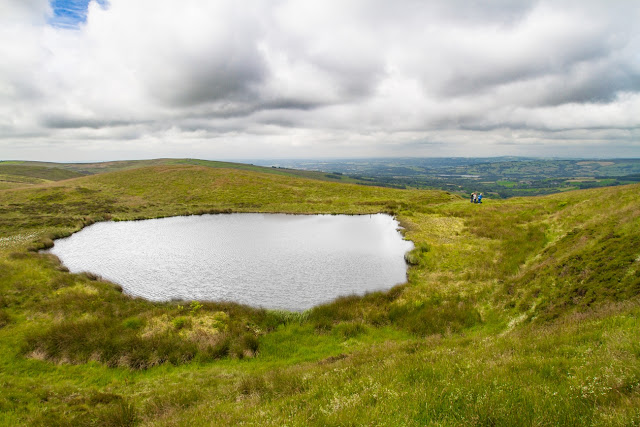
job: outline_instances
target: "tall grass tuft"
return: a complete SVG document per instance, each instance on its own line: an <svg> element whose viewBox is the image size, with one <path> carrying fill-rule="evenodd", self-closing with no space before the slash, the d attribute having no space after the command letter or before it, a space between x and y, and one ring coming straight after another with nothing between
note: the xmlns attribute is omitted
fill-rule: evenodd
<svg viewBox="0 0 640 427"><path fill-rule="evenodd" d="M424 259L424 255L429 252L430 248L428 244L424 242L421 242L416 245L416 247L410 251L406 253L404 257L407 264L412 266L416 266L421 264Z"/></svg>
<svg viewBox="0 0 640 427"><path fill-rule="evenodd" d="M138 424L139 417L134 404L123 399L118 401L115 405L110 405L102 410L99 419L98 424L107 427L129 427Z"/></svg>
<svg viewBox="0 0 640 427"><path fill-rule="evenodd" d="M0 308L0 328L2 328L6 326L11 323L11 317L7 312L6 310Z"/></svg>
<svg viewBox="0 0 640 427"><path fill-rule="evenodd" d="M464 329L469 328L481 323L481 318L480 314L474 305L468 301L457 298L443 301L435 299L419 304L395 306L390 310L389 317L393 323L417 335L424 336L435 334L446 334L459 332Z"/></svg>

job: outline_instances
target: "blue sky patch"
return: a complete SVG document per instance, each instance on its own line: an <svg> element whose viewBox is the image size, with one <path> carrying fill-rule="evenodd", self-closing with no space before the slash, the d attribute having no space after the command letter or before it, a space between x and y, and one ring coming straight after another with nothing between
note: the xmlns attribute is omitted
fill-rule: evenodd
<svg viewBox="0 0 640 427"><path fill-rule="evenodd" d="M73 29L86 22L87 12L88 6L91 0L51 0L50 2L53 12L53 16L50 20L50 24L55 27ZM108 4L108 0L93 0L105 8Z"/></svg>

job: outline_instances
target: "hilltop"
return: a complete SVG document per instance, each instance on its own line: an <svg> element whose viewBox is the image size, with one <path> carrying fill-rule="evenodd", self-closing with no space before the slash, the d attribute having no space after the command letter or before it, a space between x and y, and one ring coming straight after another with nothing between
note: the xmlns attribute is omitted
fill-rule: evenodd
<svg viewBox="0 0 640 427"><path fill-rule="evenodd" d="M47 167L79 174L59 179L43 175L45 181L0 191L0 384L0 425L136 425L239 424L282 425L628 425L640 422L640 327L640 206L637 195L640 185L600 188L536 197L488 200L480 206L438 190L403 190L334 182L319 172L316 180L285 170L194 161L176 164L161 160L153 164L119 164L97 174L65 167L25 164L21 167ZM230 303L200 302L154 303L125 296L118 287L90 274L71 274L53 257L36 253L54 240L97 221L227 212L360 213L388 212L398 218L416 247L406 258L411 265L407 283L384 292L342 298L302 313L263 310Z"/></svg>
<svg viewBox="0 0 640 427"><path fill-rule="evenodd" d="M304 177L313 179L337 182L355 183L360 181L344 176L313 171L308 171L284 168L263 167L248 164L192 159L154 159L150 160L115 161L91 163L62 163L27 161L0 161L0 189L21 187L83 176L143 168L155 166L186 165L242 170L296 177Z"/></svg>

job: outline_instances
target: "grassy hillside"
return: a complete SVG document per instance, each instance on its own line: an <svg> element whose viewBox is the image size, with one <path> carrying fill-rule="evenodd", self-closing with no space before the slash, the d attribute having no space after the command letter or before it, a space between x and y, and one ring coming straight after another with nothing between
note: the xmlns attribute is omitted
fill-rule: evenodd
<svg viewBox="0 0 640 427"><path fill-rule="evenodd" d="M48 182L49 181L56 181L78 177L83 175L82 173L55 167L48 167L36 165L29 165L17 164L14 162L0 162L0 189L21 187Z"/></svg>
<svg viewBox="0 0 640 427"><path fill-rule="evenodd" d="M30 184L36 184L48 181L57 181L81 176L129 170L155 166L188 165L239 170L273 174L285 176L307 178L325 181L351 183L365 183L358 180L337 174L281 168L269 168L247 164L193 159L162 159L119 161L88 163L60 163L29 161L0 161L0 189L17 187L6 183L11 182L19 183L21 187ZM11 178L5 181L3 188L2 174ZM24 178L33 178L32 182L24 179Z"/></svg>
<svg viewBox="0 0 640 427"><path fill-rule="evenodd" d="M640 208L637 185L565 193L551 196L493 201L475 205L443 192L398 190L334 183L248 170L164 164L144 168L128 169L0 192L0 425L12 425L460 425L632 425L640 423L640 300ZM303 313L260 310L234 304L187 302L153 303L124 296L116 286L89 274L69 274L54 258L33 252L96 220L122 220L207 212L394 213L417 248L406 256L411 265L407 284L361 297L346 297Z"/></svg>

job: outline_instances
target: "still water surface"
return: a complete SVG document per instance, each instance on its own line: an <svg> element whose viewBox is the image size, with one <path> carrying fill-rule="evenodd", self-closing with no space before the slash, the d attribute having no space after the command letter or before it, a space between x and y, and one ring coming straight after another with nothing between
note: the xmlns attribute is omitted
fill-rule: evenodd
<svg viewBox="0 0 640 427"><path fill-rule="evenodd" d="M137 221L96 223L67 238L57 240L50 252L58 256L72 272L90 271L121 285L126 293L157 301L174 299L197 300L226 300L273 309L304 310L342 295L356 294L385 289L406 281L405 253L413 247L412 243L404 240L397 230L399 224L392 217L382 214L356 216L334 215L236 214L177 217Z"/></svg>

